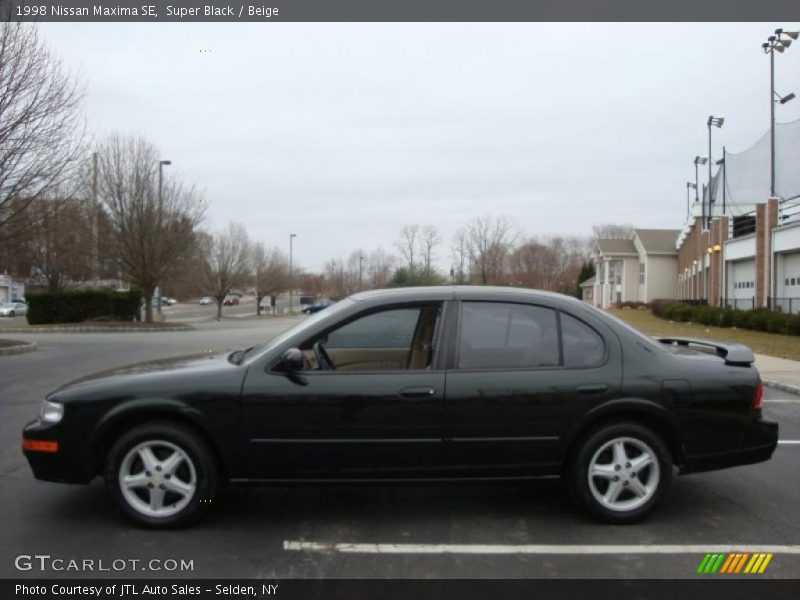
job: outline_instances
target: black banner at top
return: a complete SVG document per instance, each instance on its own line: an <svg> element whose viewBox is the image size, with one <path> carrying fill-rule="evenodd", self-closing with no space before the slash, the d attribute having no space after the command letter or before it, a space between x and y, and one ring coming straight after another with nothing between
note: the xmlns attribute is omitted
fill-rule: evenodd
<svg viewBox="0 0 800 600"><path fill-rule="evenodd" d="M659 21L682 22L745 21L779 21L788 23L800 21L800 0L615 0L244 0L0 0L0 19L16 21L86 22L400 22L625 22Z"/></svg>

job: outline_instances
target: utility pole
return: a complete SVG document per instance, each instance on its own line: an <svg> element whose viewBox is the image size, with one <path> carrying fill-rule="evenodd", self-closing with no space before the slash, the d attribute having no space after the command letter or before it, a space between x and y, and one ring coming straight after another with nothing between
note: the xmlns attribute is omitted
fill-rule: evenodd
<svg viewBox="0 0 800 600"><path fill-rule="evenodd" d="M363 255L359 255L359 291L362 291L362 264L365 257Z"/></svg>
<svg viewBox="0 0 800 600"><path fill-rule="evenodd" d="M291 233L289 239L290 243L289 270L289 313L293 315L293 288L294 284L293 275L293 240L296 236L296 233Z"/></svg>
<svg viewBox="0 0 800 600"><path fill-rule="evenodd" d="M92 231L94 251L93 264L93 275L96 281L100 279L99 221L99 212L97 188L98 174L98 153L94 151L93 156L92 192Z"/></svg>

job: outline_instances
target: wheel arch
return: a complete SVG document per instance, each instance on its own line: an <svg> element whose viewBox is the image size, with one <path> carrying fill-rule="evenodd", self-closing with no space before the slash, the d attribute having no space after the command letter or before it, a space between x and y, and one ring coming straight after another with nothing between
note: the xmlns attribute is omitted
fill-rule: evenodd
<svg viewBox="0 0 800 600"><path fill-rule="evenodd" d="M147 401L149 402L123 405L109 412L97 425L90 441L91 475L101 474L106 457L115 441L127 431L134 427L150 422L162 422L178 424L187 427L206 443L214 456L220 469L220 478L223 480L227 478L230 466L218 443L204 424L201 415L189 407L176 402Z"/></svg>
<svg viewBox="0 0 800 600"><path fill-rule="evenodd" d="M564 455L564 466L568 465L575 453L581 441L594 431L605 425L622 422L634 422L650 428L662 438L670 452L674 464L679 467L683 466L685 457L683 437L677 419L666 408L659 404L651 401L640 399L622 399L610 402L597 407L583 416L575 426L566 440Z"/></svg>

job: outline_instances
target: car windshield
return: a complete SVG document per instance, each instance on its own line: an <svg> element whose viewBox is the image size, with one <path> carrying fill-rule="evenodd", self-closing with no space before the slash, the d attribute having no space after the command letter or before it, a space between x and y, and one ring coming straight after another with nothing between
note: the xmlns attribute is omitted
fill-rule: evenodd
<svg viewBox="0 0 800 600"><path fill-rule="evenodd" d="M345 299L329 306L329 307L308 317L293 327L279 334L264 344L249 349L245 352L248 358L254 358L282 344L287 340L296 335L312 327L320 321L331 317L348 306L352 305L354 301L350 299Z"/></svg>

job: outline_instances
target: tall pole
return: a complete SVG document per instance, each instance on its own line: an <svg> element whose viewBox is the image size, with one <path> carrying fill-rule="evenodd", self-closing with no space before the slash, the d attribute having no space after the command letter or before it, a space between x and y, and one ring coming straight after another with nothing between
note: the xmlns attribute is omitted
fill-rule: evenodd
<svg viewBox="0 0 800 600"><path fill-rule="evenodd" d="M775 182L775 102L774 97L775 93L774 88L774 47L769 51L770 57L770 159L770 170L771 192L771 197L776 197Z"/></svg>
<svg viewBox="0 0 800 600"><path fill-rule="evenodd" d="M724 216L726 213L726 149L723 145L722 154L723 152L722 163L722 190L723 208L722 212Z"/></svg>
<svg viewBox="0 0 800 600"><path fill-rule="evenodd" d="M160 224L163 214L162 186L163 180L163 167L166 165L171 165L171 161L167 160L160 160L159 163L158 197L158 211L157 218ZM160 281L159 283L159 292L157 295L157 311L159 315L161 312L161 298ZM159 231L157 235L162 235L162 232ZM151 298L146 300L150 302Z"/></svg>
<svg viewBox="0 0 800 600"><path fill-rule="evenodd" d="M98 153L94 151L93 158L92 193L92 205L93 209L92 228L94 247L93 274L96 280L100 279L99 256L99 235L98 228L99 213L97 189L98 169Z"/></svg>
<svg viewBox="0 0 800 600"><path fill-rule="evenodd" d="M712 187L712 131L711 133L712 124L711 117L708 122L708 183L706 193L708 200L708 222L704 223L704 228L708 229L712 216L712 209L711 205L712 201L711 193Z"/></svg>
<svg viewBox="0 0 800 600"><path fill-rule="evenodd" d="M362 265L364 257L365 256L359 255L359 291L362 291Z"/></svg>
<svg viewBox="0 0 800 600"><path fill-rule="evenodd" d="M289 238L290 244L289 277L289 313L293 315L293 289L294 285L293 276L293 240L296 236L296 234L292 233Z"/></svg>

